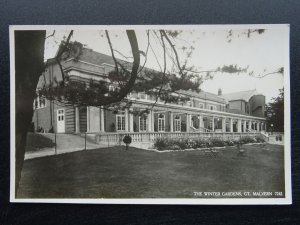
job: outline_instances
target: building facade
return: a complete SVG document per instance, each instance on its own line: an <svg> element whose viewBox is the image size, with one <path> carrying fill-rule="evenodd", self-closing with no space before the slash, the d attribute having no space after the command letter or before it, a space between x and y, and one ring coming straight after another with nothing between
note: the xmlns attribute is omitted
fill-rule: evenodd
<svg viewBox="0 0 300 225"><path fill-rule="evenodd" d="M266 126L264 117L265 97L253 90L228 94L223 94L219 89L219 93L215 94L202 91L198 93L190 91L179 91L173 94L189 97L190 101L174 104L168 103L158 100L154 106L155 98L144 93L130 93L128 97L132 103L131 107L126 109L122 112L114 113L101 107L77 107L69 105L64 105L55 101L51 101L42 97L37 97L34 103L34 115L32 120L35 131L45 132L66 133L114 133L135 132L139 133L152 132L170 132L174 133L187 132L236 132L240 133L264 131ZM114 69L114 62L111 56L105 55L83 47L79 58L66 57L61 63L69 79L78 80L106 80L108 73ZM43 84L52 82L62 79L60 69L55 60L48 60L46 69L40 78L38 85L39 89ZM146 109L150 109L148 114L142 116L133 114L132 112Z"/></svg>

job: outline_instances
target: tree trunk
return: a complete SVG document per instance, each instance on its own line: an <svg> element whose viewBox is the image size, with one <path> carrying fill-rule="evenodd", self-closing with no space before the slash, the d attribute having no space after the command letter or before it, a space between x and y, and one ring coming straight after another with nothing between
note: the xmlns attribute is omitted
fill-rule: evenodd
<svg viewBox="0 0 300 225"><path fill-rule="evenodd" d="M33 102L35 97L38 80L44 69L44 47L46 31L32 31L15 31L15 196L17 196L17 190L21 176L21 172L24 160L27 132L32 120L33 112Z"/></svg>

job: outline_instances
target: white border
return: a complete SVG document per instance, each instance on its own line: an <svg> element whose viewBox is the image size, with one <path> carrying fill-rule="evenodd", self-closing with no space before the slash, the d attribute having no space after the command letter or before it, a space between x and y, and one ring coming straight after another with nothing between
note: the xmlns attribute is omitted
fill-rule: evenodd
<svg viewBox="0 0 300 225"><path fill-rule="evenodd" d="M261 24L259 25L252 24L248 25L98 25L15 25L9 26L10 50L10 122L11 126L10 132L11 136L10 143L11 148L10 169L10 202L35 203L78 203L101 204L160 204L183 205L241 205L283 205L292 204L291 170L291 147L290 124L290 84L289 45L289 30L290 26L287 24ZM285 198L213 198L197 198L191 199L184 198L174 199L176 198L156 199L98 199L25 199L15 198L15 124L15 67L14 54L15 50L14 35L14 30L69 30L73 29L80 30L102 30L104 29L111 30L130 29L128 28L137 30L152 29L179 29L183 30L192 29L220 30L237 29L280 29L284 32L286 32L286 39L283 45L287 45L284 54L285 62L284 69L284 101L285 105L284 112L285 116L284 120L285 134L284 162L285 166Z"/></svg>

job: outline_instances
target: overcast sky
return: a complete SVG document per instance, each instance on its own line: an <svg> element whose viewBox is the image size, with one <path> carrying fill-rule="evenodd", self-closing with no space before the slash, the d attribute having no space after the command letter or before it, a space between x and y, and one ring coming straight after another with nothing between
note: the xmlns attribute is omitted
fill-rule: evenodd
<svg viewBox="0 0 300 225"><path fill-rule="evenodd" d="M219 88L225 93L255 89L260 93L265 94L267 103L273 97L278 95L278 89L283 88L283 75L279 74L274 74L261 78L255 78L248 75L251 70L257 75L273 72L284 66L285 58L285 52L287 47L286 38L287 33L282 29L266 29L263 34L254 33L247 37L247 29L232 29L232 36L228 38L229 29L215 29L207 27L197 29L187 30L183 30L177 38L172 40L178 50L178 52L181 63L186 59L188 60L188 65L193 66L200 71L212 70L225 65L236 65L239 67L245 67L249 66L247 73L236 74L220 73L214 73L213 79L207 80L201 85L201 90L217 93ZM111 55L104 30L97 30L74 30L74 34L71 40L80 42L95 51ZM163 52L158 39L152 31L150 37L151 46L148 53L146 67L159 70L163 65ZM109 32L114 49L118 50L123 55L116 53L116 57L125 59L122 55L129 57L131 56L130 46L125 31L115 30L110 30ZM59 44L63 37L68 35L69 31L63 30L56 30L54 37L47 38L45 46L45 59L54 57ZM146 51L148 41L146 31L139 29L136 33L140 50ZM170 72L174 68L174 64L168 56L167 67ZM187 59L187 55L192 45L192 55ZM48 30L47 35L51 34L54 30ZM144 57L141 55L141 65L144 61ZM172 54L170 47L167 54ZM133 59L129 58L127 60L131 61Z"/></svg>

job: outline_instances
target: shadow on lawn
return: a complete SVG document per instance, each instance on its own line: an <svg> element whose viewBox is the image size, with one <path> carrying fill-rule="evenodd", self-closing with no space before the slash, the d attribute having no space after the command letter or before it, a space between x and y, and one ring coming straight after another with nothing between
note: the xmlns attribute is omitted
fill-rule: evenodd
<svg viewBox="0 0 300 225"><path fill-rule="evenodd" d="M27 151L39 151L40 149L47 148L51 148L55 147L55 143L49 138L43 135L44 134L34 133L28 133L27 138L26 152Z"/></svg>

